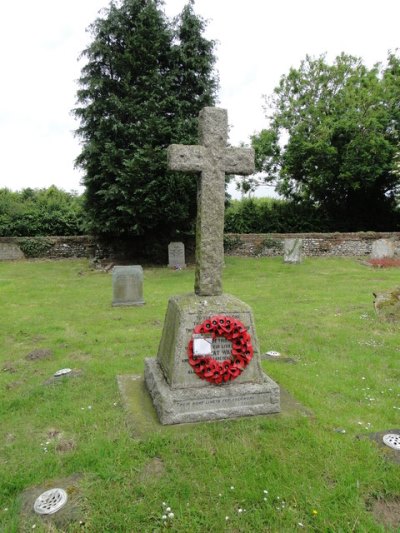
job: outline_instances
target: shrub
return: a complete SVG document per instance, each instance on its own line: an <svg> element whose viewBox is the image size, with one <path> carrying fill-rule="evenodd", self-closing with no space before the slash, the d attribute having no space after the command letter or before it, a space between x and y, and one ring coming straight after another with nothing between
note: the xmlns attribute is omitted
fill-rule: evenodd
<svg viewBox="0 0 400 533"><path fill-rule="evenodd" d="M267 198L235 200L231 201L225 213L225 231L229 233L285 233L331 231L333 229L330 222L327 218L322 216L321 212L316 208L310 205L300 204L283 200Z"/></svg>
<svg viewBox="0 0 400 533"><path fill-rule="evenodd" d="M13 192L8 189L0 189L0 236L23 236L80 235L84 233L85 225L84 214L82 206L82 197L72 192L65 192L52 185L49 189L35 189L27 188L17 192Z"/></svg>
<svg viewBox="0 0 400 533"><path fill-rule="evenodd" d="M19 240L18 244L25 256L30 258L41 257L45 255L48 250L52 247L52 243L45 238L38 238L27 238Z"/></svg>

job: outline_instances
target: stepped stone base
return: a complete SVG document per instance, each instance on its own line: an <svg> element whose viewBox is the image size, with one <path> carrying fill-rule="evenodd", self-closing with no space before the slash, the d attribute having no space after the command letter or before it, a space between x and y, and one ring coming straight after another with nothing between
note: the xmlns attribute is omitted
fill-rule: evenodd
<svg viewBox="0 0 400 533"><path fill-rule="evenodd" d="M145 383L162 424L175 424L274 413L280 412L280 393L279 386L263 373L260 362L259 346L254 325L253 313L249 306L234 296L227 294L203 297L192 293L171 297L169 301L162 335L156 359L150 358L145 360ZM252 360L236 379L219 385L211 384L197 376L189 364L187 350L188 344L192 338L194 326L213 316L220 314L236 318L241 321L250 335L254 354ZM212 346L212 357L219 362L230 358L233 343L223 336L213 339Z"/></svg>
<svg viewBox="0 0 400 533"><path fill-rule="evenodd" d="M204 388L172 389L166 381L163 373L156 359L148 358L145 362L145 382L151 396L160 421L163 425L204 421L255 415L270 414L280 412L280 388L274 381L263 373L263 383L249 383L237 384L233 382L229 384Z"/></svg>

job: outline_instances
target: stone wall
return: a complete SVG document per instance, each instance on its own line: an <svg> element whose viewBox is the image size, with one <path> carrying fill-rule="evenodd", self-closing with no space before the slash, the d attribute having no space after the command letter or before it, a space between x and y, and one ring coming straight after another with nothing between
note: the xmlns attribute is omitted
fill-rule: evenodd
<svg viewBox="0 0 400 533"><path fill-rule="evenodd" d="M73 236L71 237L0 237L0 260L5 260L27 258L39 258L57 259L79 257L90 257L96 248L96 242L92 237L86 236Z"/></svg>
<svg viewBox="0 0 400 533"><path fill-rule="evenodd" d="M129 262L135 261L140 262L150 262L167 264L168 251L167 244L163 246L159 245L157 249L146 250L146 241L137 239L105 241L92 236L70 236L66 237L50 236L48 237L0 237L0 260L10 260L38 258L49 259L78 258L90 258L100 262L112 261ZM186 256L189 262L194 262L194 249L193 242L186 240L185 247Z"/></svg>
<svg viewBox="0 0 400 533"><path fill-rule="evenodd" d="M358 257L369 256L371 252L373 242L379 239L389 239L395 243L395 255L400 257L400 232L359 232L357 233L307 233L285 234L225 234L225 251L226 255L246 256L279 256L283 255L283 244L285 239L292 238L301 238L303 241L303 254L306 256L354 256Z"/></svg>
<svg viewBox="0 0 400 533"><path fill-rule="evenodd" d="M264 234L225 234L225 254L236 256L282 256L284 240L290 238L303 238L303 255L308 256L352 256L361 257L370 255L373 242L379 239L389 239L395 243L395 255L400 257L400 232L383 233L373 232L362 232L358 233L332 233ZM101 259L123 258L140 260L142 255L140 247L127 242L104 243L91 236L78 236L74 237L0 237L0 260L15 260L23 258L38 257L52 259L94 257ZM186 251L192 251L193 243L185 242ZM193 254L189 253L187 257L189 262L193 262ZM167 245L164 253L167 258Z"/></svg>

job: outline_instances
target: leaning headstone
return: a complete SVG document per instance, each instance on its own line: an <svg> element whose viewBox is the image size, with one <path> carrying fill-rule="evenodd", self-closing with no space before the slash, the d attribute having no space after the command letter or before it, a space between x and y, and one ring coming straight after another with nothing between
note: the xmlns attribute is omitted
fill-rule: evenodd
<svg viewBox="0 0 400 533"><path fill-rule="evenodd" d="M284 244L284 262L287 263L297 264L302 262L302 258L303 240L299 238L292 238L288 239L285 239Z"/></svg>
<svg viewBox="0 0 400 533"><path fill-rule="evenodd" d="M371 259L393 258L395 254L395 249L396 247L394 242L388 239L378 239L373 242L372 245L371 255Z"/></svg>
<svg viewBox="0 0 400 533"><path fill-rule="evenodd" d="M0 243L0 261L5 260L17 260L24 259L25 256L18 245L14 243L10 243L4 242L5 243Z"/></svg>
<svg viewBox="0 0 400 533"><path fill-rule="evenodd" d="M144 304L143 293L143 269L139 264L134 266L114 266L112 273L112 281L113 295L112 306L139 306Z"/></svg>
<svg viewBox="0 0 400 533"><path fill-rule="evenodd" d="M178 269L186 267L185 260L185 248L183 242L171 242L168 246L168 265L170 268L174 268Z"/></svg>
<svg viewBox="0 0 400 533"><path fill-rule="evenodd" d="M199 134L200 144L196 146L171 145L168 150L168 162L170 170L201 173L198 194L196 238L196 269L194 294L174 296L169 301L157 358L145 359L145 381L162 424L173 424L280 412L280 391L278 385L262 372L260 361L260 355L251 308L234 296L222 293L223 245L225 191L225 173L243 175L254 173L254 153L252 149L227 147L228 120L226 110L215 108L205 108L199 114Z"/></svg>

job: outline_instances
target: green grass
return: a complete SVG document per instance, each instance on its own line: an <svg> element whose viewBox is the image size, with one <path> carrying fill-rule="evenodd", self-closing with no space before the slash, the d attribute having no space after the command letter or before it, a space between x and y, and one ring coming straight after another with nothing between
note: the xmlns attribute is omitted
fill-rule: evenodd
<svg viewBox="0 0 400 533"><path fill-rule="evenodd" d="M368 509L372 500L400 498L399 465L387 460L383 451L371 442L355 436L400 426L400 337L398 325L380 322L374 314L371 292L391 288L399 284L398 269L370 269L351 259L308 259L300 265L284 265L281 259L226 258L223 289L253 306L261 352L275 350L298 361L297 365L263 360L263 369L314 414L308 418L297 411L274 416L198 424L183 428L165 428L140 438L132 438L117 388L116 374L143 373L143 359L156 355L169 296L193 291L194 270L174 271L163 268L145 268L144 293L146 305L139 308L111 308L111 274L89 271L86 261L0 263L0 532L18 531L48 531L37 517L21 520L19 495L27 488L78 473L83 474L84 526L74 522L64 531L117 532L151 532L164 530L162 501L172 508L175 516L166 527L181 532L385 531ZM82 376L51 386L42 385L56 370L65 367L82 370ZM33 361L24 359L34 349L51 349L52 358ZM57 450L60 437L73 445L67 450ZM151 474L156 457L162 471ZM57 438L51 436L54 430L61 432Z"/></svg>

